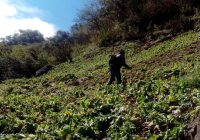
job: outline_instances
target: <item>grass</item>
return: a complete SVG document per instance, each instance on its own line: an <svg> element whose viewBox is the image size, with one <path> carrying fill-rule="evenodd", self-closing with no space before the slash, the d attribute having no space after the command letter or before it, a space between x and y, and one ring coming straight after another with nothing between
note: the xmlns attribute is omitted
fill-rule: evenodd
<svg viewBox="0 0 200 140"><path fill-rule="evenodd" d="M83 139L149 139L153 140L160 139L181 139L187 124L197 114L200 104L200 87L199 89L200 81L199 57L198 46L199 32L191 32L193 31L181 35L172 40L157 44L146 50L140 49L143 47L133 44L129 44L125 46L106 48L97 48L93 46L80 48L74 52L74 64L63 63L47 74L37 78L8 80L0 84L0 139ZM109 55L122 48L127 51L127 62L134 68L129 71L122 70L123 74L125 87L123 85L119 86L114 85L108 86L105 85L108 78L108 65ZM76 85L76 79L86 77L83 83ZM186 53L192 50L197 50L191 54ZM166 59L165 55L170 56Z"/></svg>

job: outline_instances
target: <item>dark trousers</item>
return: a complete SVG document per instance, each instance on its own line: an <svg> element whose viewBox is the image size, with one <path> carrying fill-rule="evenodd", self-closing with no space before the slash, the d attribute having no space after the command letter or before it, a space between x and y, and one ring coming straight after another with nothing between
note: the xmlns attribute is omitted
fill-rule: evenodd
<svg viewBox="0 0 200 140"><path fill-rule="evenodd" d="M117 70L110 69L110 78L107 84L110 85L111 84L115 81L115 77L117 80L117 84L121 84L122 80L121 79L121 75L120 70L121 69Z"/></svg>

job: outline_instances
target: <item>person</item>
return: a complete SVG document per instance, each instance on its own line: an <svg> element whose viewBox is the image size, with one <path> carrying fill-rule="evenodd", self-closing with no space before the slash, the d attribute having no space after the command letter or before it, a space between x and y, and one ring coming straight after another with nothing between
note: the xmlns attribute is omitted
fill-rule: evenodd
<svg viewBox="0 0 200 140"><path fill-rule="evenodd" d="M112 55L109 61L109 68L110 78L107 83L107 85L111 85L115 80L116 77L117 83L117 84L121 84L122 82L121 78L121 74L120 70L122 66L123 66L128 69L131 69L131 67L126 64L125 59L125 52L124 50L120 50L119 53L120 54Z"/></svg>

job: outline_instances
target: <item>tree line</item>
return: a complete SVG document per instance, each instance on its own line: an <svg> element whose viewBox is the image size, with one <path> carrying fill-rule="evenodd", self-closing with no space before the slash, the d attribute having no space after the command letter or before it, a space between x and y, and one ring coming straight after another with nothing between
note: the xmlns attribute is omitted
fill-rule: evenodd
<svg viewBox="0 0 200 140"><path fill-rule="evenodd" d="M195 28L197 22L197 18L199 14L200 2L199 0L93 0L81 11L77 18L76 23L72 28L72 32L77 42L82 43L90 41L94 41L98 42L99 46L106 46L120 40L144 40L148 38L154 39L158 37L163 34L175 34L189 30Z"/></svg>
<svg viewBox="0 0 200 140"><path fill-rule="evenodd" d="M19 30L19 32L1 39L0 48L0 81L7 79L14 78L25 77L23 76L29 77L33 76L37 70L46 65L56 65L67 61L72 62L72 39L70 35L70 34L65 31L57 31L57 33L53 36L49 38L45 39L44 38L42 34L38 31L34 30Z"/></svg>

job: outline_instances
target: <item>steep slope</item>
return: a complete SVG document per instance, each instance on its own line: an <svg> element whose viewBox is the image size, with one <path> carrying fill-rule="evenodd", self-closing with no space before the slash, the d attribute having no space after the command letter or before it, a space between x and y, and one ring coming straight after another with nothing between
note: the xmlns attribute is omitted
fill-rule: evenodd
<svg viewBox="0 0 200 140"><path fill-rule="evenodd" d="M122 46L106 48L97 48L93 46L80 48L75 51L74 63L71 64L65 63L58 66L52 71L47 74L37 78L8 80L0 84L0 139L7 139L11 138L16 139L90 139L149 139L153 140L160 139L179 139L183 137L186 130L186 126L192 118L196 116L199 110L200 100L200 77L200 68L199 64L200 56L200 48L199 39L200 33L191 31L176 37L172 40L167 41L154 45L147 49L134 43L128 43ZM122 48L127 52L127 63L133 66L132 70L122 70L124 80L123 85L119 86L114 85L110 86L106 86L106 82L108 78L108 64L109 55Z"/></svg>

